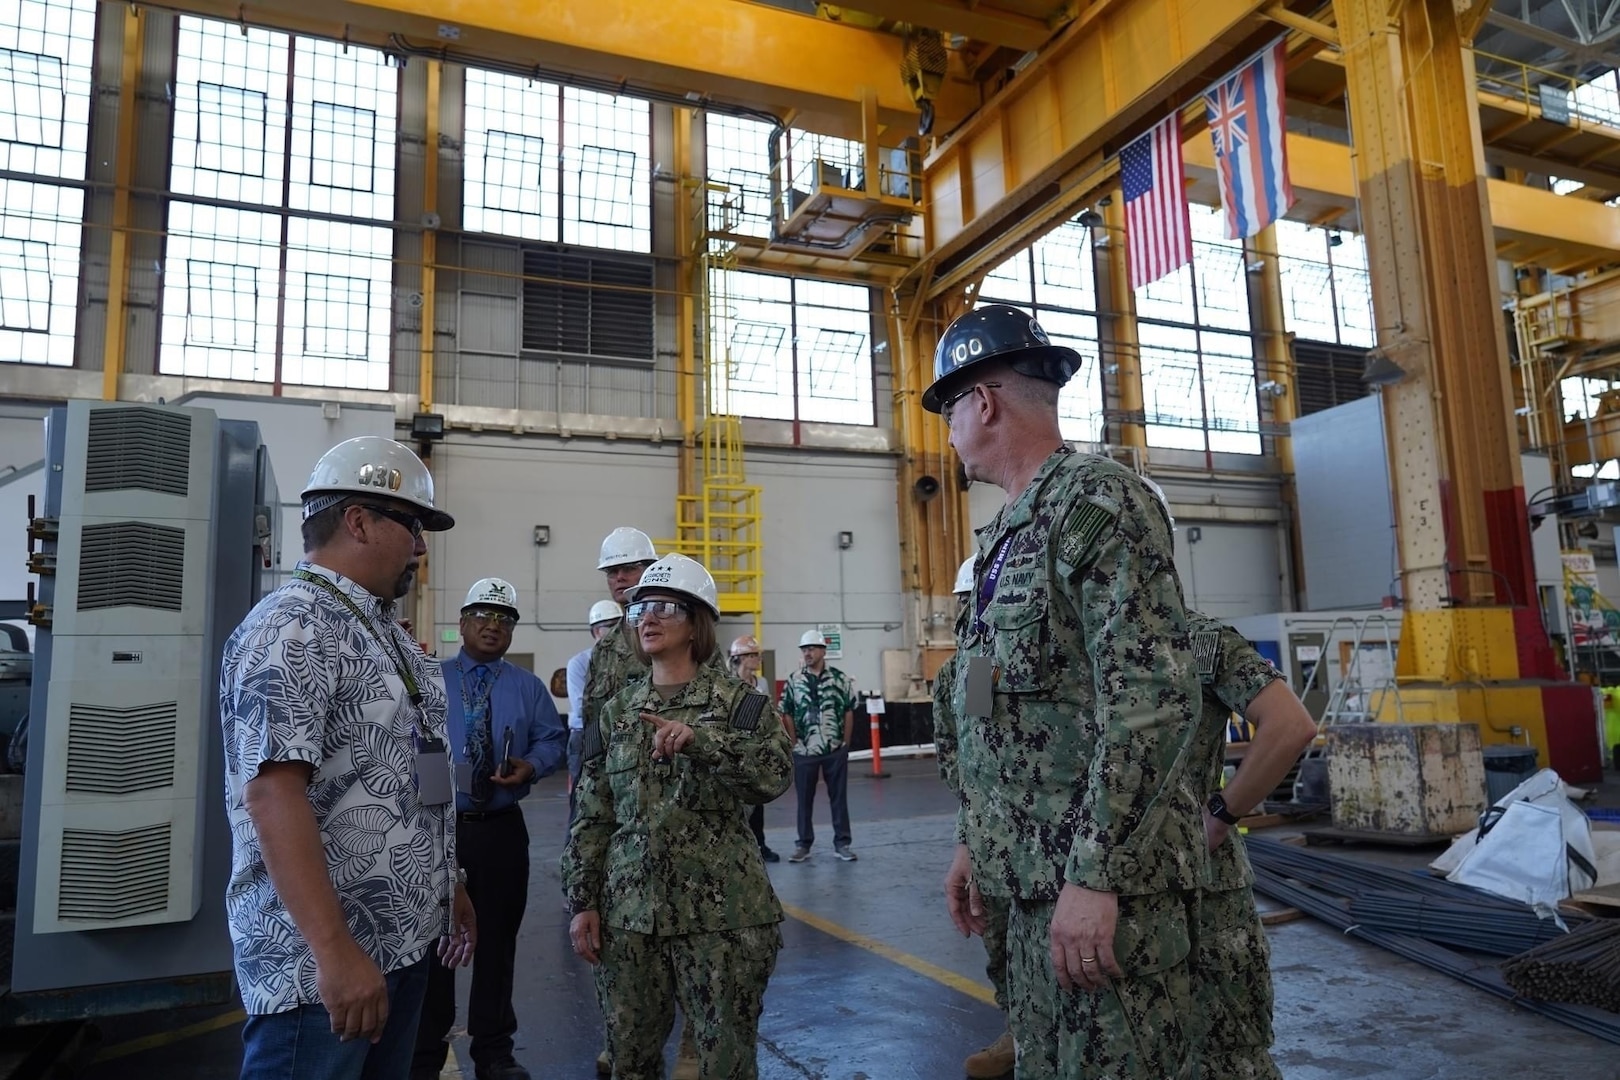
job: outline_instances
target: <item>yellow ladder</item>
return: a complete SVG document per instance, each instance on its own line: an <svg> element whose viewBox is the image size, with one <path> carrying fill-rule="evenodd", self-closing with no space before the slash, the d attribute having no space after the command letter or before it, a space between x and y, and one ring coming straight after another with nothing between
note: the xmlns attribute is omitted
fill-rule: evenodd
<svg viewBox="0 0 1620 1080"><path fill-rule="evenodd" d="M697 491L677 494L675 540L668 546L703 563L715 580L723 616L753 616L755 637L761 633L763 606L763 544L759 486L748 484L741 418L731 410L731 342L736 313L730 290L737 264L735 244L721 238L734 227L738 195L715 183L695 183L698 246L694 287L699 292L699 324L704 335L701 349L704 397L698 439Z"/></svg>

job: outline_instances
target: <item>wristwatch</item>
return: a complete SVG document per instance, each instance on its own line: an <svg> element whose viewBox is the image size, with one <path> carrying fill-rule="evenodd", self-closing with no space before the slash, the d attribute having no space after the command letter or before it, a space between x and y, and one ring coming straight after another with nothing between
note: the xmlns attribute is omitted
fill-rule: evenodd
<svg viewBox="0 0 1620 1080"><path fill-rule="evenodd" d="M1211 816L1229 825L1237 826L1240 819L1229 810L1222 794L1216 791L1209 798L1206 807Z"/></svg>

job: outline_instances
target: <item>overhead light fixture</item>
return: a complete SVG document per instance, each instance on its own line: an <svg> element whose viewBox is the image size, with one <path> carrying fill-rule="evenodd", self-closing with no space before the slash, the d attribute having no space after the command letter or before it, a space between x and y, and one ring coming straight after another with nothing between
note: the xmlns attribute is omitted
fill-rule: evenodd
<svg viewBox="0 0 1620 1080"><path fill-rule="evenodd" d="M442 414L430 413L418 413L412 416L411 429L412 437L420 441L431 441L442 440L445 436L445 419Z"/></svg>
<svg viewBox="0 0 1620 1080"><path fill-rule="evenodd" d="M1261 393L1269 395L1273 397L1281 397L1286 395L1287 391L1286 386L1274 380L1268 380L1259 384L1258 389Z"/></svg>
<svg viewBox="0 0 1620 1080"><path fill-rule="evenodd" d="M1372 349L1367 355L1361 380L1371 386L1382 387L1394 385L1404 380L1409 373L1397 363L1382 349Z"/></svg>
<svg viewBox="0 0 1620 1080"><path fill-rule="evenodd" d="M1343 245L1343 238L1340 232L1336 231L1331 231L1328 235L1328 245L1331 247L1337 247Z"/></svg>
<svg viewBox="0 0 1620 1080"><path fill-rule="evenodd" d="M1096 228L1104 225L1104 217L1094 209L1087 209L1080 214L1077 220L1081 226L1089 228Z"/></svg>

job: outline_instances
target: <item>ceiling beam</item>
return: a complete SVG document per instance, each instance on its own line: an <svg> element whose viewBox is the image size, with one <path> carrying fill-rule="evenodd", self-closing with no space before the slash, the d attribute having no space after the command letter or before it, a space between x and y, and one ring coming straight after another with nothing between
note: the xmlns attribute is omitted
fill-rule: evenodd
<svg viewBox="0 0 1620 1080"><path fill-rule="evenodd" d="M1055 197L1079 177L1095 173L1114 142L1199 91L1276 29L1261 13L1270 0L1095 0L1003 90L952 133L925 162L922 187L926 212L925 260L929 268L948 270L929 287L930 295L991 257L1000 231L1038 206L1056 206Z"/></svg>
<svg viewBox="0 0 1620 1080"><path fill-rule="evenodd" d="M541 4L491 0L287 0L246 5L231 0L176 0L167 6L225 20L312 34L387 48L389 35L398 35L416 45L443 50L443 59L457 63L501 62L617 83L633 94L637 88L691 95L694 106L714 100L792 116L795 127L860 139L862 91L876 95L881 125L906 134L915 130L918 112L899 74L905 40L893 34L844 25L761 4L722 0L551 0ZM978 91L961 79L947 78L935 102L936 130L947 130L977 105Z"/></svg>
<svg viewBox="0 0 1620 1080"><path fill-rule="evenodd" d="M1046 44L1054 34L1056 27L1043 20L981 4L952 0L857 0L841 7L901 23L957 34L973 40L1016 49L1022 53L1036 50Z"/></svg>
<svg viewBox="0 0 1620 1080"><path fill-rule="evenodd" d="M1608 67L1620 67L1620 53L1602 47L1585 45L1577 40L1521 19L1503 13L1493 9L1484 17L1485 24L1509 31L1529 40L1558 49L1579 65L1601 64Z"/></svg>

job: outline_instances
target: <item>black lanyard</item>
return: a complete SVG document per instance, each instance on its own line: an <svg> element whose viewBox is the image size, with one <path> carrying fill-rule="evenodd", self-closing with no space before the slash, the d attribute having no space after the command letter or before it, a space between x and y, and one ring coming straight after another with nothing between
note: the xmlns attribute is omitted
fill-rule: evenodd
<svg viewBox="0 0 1620 1080"><path fill-rule="evenodd" d="M424 699L417 683L397 645L389 646L377 630L374 624L349 597L328 579L305 570L295 570L292 576L323 589L342 603L366 628L384 651L390 653L397 674L404 684L411 704L420 711Z"/></svg>

